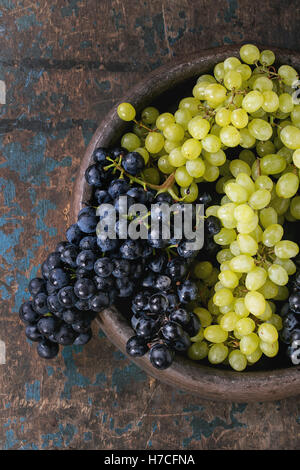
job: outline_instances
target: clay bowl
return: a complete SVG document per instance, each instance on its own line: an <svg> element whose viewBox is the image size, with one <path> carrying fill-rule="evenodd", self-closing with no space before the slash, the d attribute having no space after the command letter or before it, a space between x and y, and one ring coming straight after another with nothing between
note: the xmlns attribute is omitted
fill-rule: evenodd
<svg viewBox="0 0 300 470"><path fill-rule="evenodd" d="M268 361L256 369L254 365L246 371L240 373L220 367L215 367L192 361L178 355L170 368L164 371L155 370L150 363L148 355L135 359L130 358L136 365L155 378L180 390L189 392L203 398L215 400L242 402L273 400L296 395L300 393L300 367L290 366L285 359L275 359ZM238 56L239 46L232 46L200 51L196 54L177 59L154 71L146 76L145 80L137 84L120 102L124 101L132 103L138 111L151 104L156 104L161 112L172 109L172 104L176 103L179 97L190 96L192 87L197 77L201 74L211 72L216 63L224 60L229 55ZM74 220L84 201L89 199L90 190L84 179L85 170L92 160L92 153L97 146L110 146L116 144L128 126L118 118L115 106L102 122L96 131L87 149L82 161L74 188L72 206ZM115 307L104 310L99 315L96 321L109 339L120 350L126 355L125 345L128 339L133 335L133 331L121 310L126 314L128 308L125 304L120 306L118 311ZM271 49L275 52L278 64L290 64L300 71L300 53L284 50ZM262 50L268 48L261 46Z"/></svg>

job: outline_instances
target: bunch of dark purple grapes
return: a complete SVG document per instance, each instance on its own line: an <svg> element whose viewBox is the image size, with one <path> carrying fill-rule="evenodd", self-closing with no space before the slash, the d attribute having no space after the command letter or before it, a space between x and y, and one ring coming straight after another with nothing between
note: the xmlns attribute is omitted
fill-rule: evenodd
<svg viewBox="0 0 300 470"><path fill-rule="evenodd" d="M59 350L59 345L84 345L92 338L91 324L97 313L119 300L134 297L132 324L139 339L131 340L132 347L127 348L130 355L137 355L133 343L140 345L151 339L160 341L151 349L151 361L157 367L162 368L166 366L166 361L161 362L159 350L167 348L171 357L174 350L183 351L189 344L188 335L194 335L200 327L194 315L180 308L181 303L185 305L197 297L196 285L191 281L185 280L189 265L200 253L187 249L187 239L177 240L173 238L165 239L159 234L154 237L149 226L148 239L131 239L109 238L96 228L100 220L98 209L102 204L110 204L119 213L119 196L127 196L127 204L141 203L151 210L151 204L174 203L172 197L166 192L157 195L155 190L144 188L131 179L141 175L144 168L144 161L140 154L133 152L128 153L122 148L107 149L97 148L93 155L94 163L87 168L85 178L91 189L91 197L79 213L77 222L69 227L66 232L66 240L59 243L54 252L49 255L42 265L41 270L42 277L32 279L29 284L29 289L32 299L22 304L19 314L26 326L25 333L30 340L38 342L37 351L41 357L50 359L56 356ZM208 256L215 254L218 248L213 241L213 235L220 230L218 219L210 216L205 223L207 233L205 249ZM205 191L196 202L209 205L213 198ZM148 298L149 302L144 304L142 309L137 306L138 296ZM156 217L162 217L158 207ZM178 211L183 207L178 202ZM115 228L118 235L118 221Z"/></svg>
<svg viewBox="0 0 300 470"><path fill-rule="evenodd" d="M283 328L281 332L281 339L287 346L286 353L293 365L300 365L300 271L299 267L300 261L299 255L294 261L296 261L298 265L298 270L293 277L289 285L290 296L287 302L282 306L281 313L283 317Z"/></svg>

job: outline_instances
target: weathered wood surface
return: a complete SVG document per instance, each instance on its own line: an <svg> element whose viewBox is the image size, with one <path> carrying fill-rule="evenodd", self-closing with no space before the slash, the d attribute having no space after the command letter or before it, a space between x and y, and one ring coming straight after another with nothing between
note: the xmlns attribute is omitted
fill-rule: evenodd
<svg viewBox="0 0 300 470"><path fill-rule="evenodd" d="M35 348L26 341L16 312L22 300L27 298L26 287L29 277L35 274L46 255L63 236L68 223L69 203L77 170L85 148L99 122L128 88L149 71L179 55L219 45L252 41L299 50L299 6L297 1L284 2L276 0L270 2L227 0L204 1L81 0L32 1L0 0L0 80L4 80L7 88L6 105L0 105L0 275L0 339L6 343L6 364L0 364L0 449L293 449L299 448L300 412L300 397L268 403L214 403L170 388L148 377L117 351L100 332L95 331L94 339L84 348L68 346L59 358L47 363L37 360Z"/></svg>

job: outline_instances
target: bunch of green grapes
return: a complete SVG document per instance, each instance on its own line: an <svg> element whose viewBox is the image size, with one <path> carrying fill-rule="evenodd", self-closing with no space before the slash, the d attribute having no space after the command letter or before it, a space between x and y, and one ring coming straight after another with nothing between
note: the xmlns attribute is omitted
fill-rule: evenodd
<svg viewBox="0 0 300 470"><path fill-rule="evenodd" d="M214 236L214 241L222 248L217 254L220 270L213 294L207 301L206 308L196 308L195 313L199 316L202 327L189 351L189 356L194 359L200 359L207 356L209 361L214 364L228 362L232 368L238 371L245 369L247 365L257 362L263 354L269 357L275 357L278 351L278 332L282 327L281 317L277 315L274 301L284 301L290 296L287 286L290 276L296 272L296 265L292 260L299 252L299 247L295 242L283 239L284 229L278 221L281 213L280 204L296 194L299 184L298 176L293 173L286 173L280 177L275 185L269 176L258 173L255 179L251 176L250 166L241 160L235 160L229 165L234 176L223 184L224 195L220 205L207 208L206 215L213 215L221 220L222 228L218 234ZM205 280L211 276L207 263L203 262L195 267L195 276Z"/></svg>
<svg viewBox="0 0 300 470"><path fill-rule="evenodd" d="M226 149L238 147L243 155L239 158L252 165L252 176L257 171L255 165L256 156L261 159L261 173L278 178L286 173L293 172L299 179L300 157L300 105L294 103L293 96L298 78L297 70L288 65L281 65L277 71L274 67L275 55L271 50L260 51L255 45L247 44L240 48L240 58L230 57L214 66L213 74L200 75L192 91L192 96L181 99L175 113L165 112L161 114L155 107L149 107L143 110L140 123L135 120L136 112L130 103L121 103L118 108L118 114L125 121L134 121L132 132L127 133L122 137L121 145L129 151L138 151L143 157L147 165L144 175L146 181L158 184L163 176L175 174L174 190L189 202L196 201L198 194L198 183L203 181L212 182L227 176L228 164ZM290 220L300 219L300 197L295 195L289 203L289 210L284 212ZM287 179L282 179L282 188Z"/></svg>

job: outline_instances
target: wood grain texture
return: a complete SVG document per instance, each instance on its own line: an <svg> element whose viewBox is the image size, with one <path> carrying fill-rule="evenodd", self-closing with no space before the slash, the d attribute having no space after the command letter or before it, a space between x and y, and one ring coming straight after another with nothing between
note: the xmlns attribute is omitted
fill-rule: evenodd
<svg viewBox="0 0 300 470"><path fill-rule="evenodd" d="M298 2L218 0L214 1L171 0L146 2L141 0L61 0L33 2L29 0L2 0L0 8L0 35L1 41L0 64L0 80L5 81L7 88L6 105L1 105L0 132L0 296L0 339L6 342L6 364L0 366L0 449L7 449L259 449L299 449L300 399L294 398L268 403L216 403L175 390L147 376L120 353L94 325L94 338L85 348L65 347L60 357L50 362L38 361L34 346L24 339L24 333L16 312L21 302L28 297L26 290L29 277L38 272L41 262L62 237L70 219L70 200L77 171L86 147L98 124L129 88L150 71L178 56L219 45L255 41L273 46L300 50L298 30L299 18Z"/></svg>

